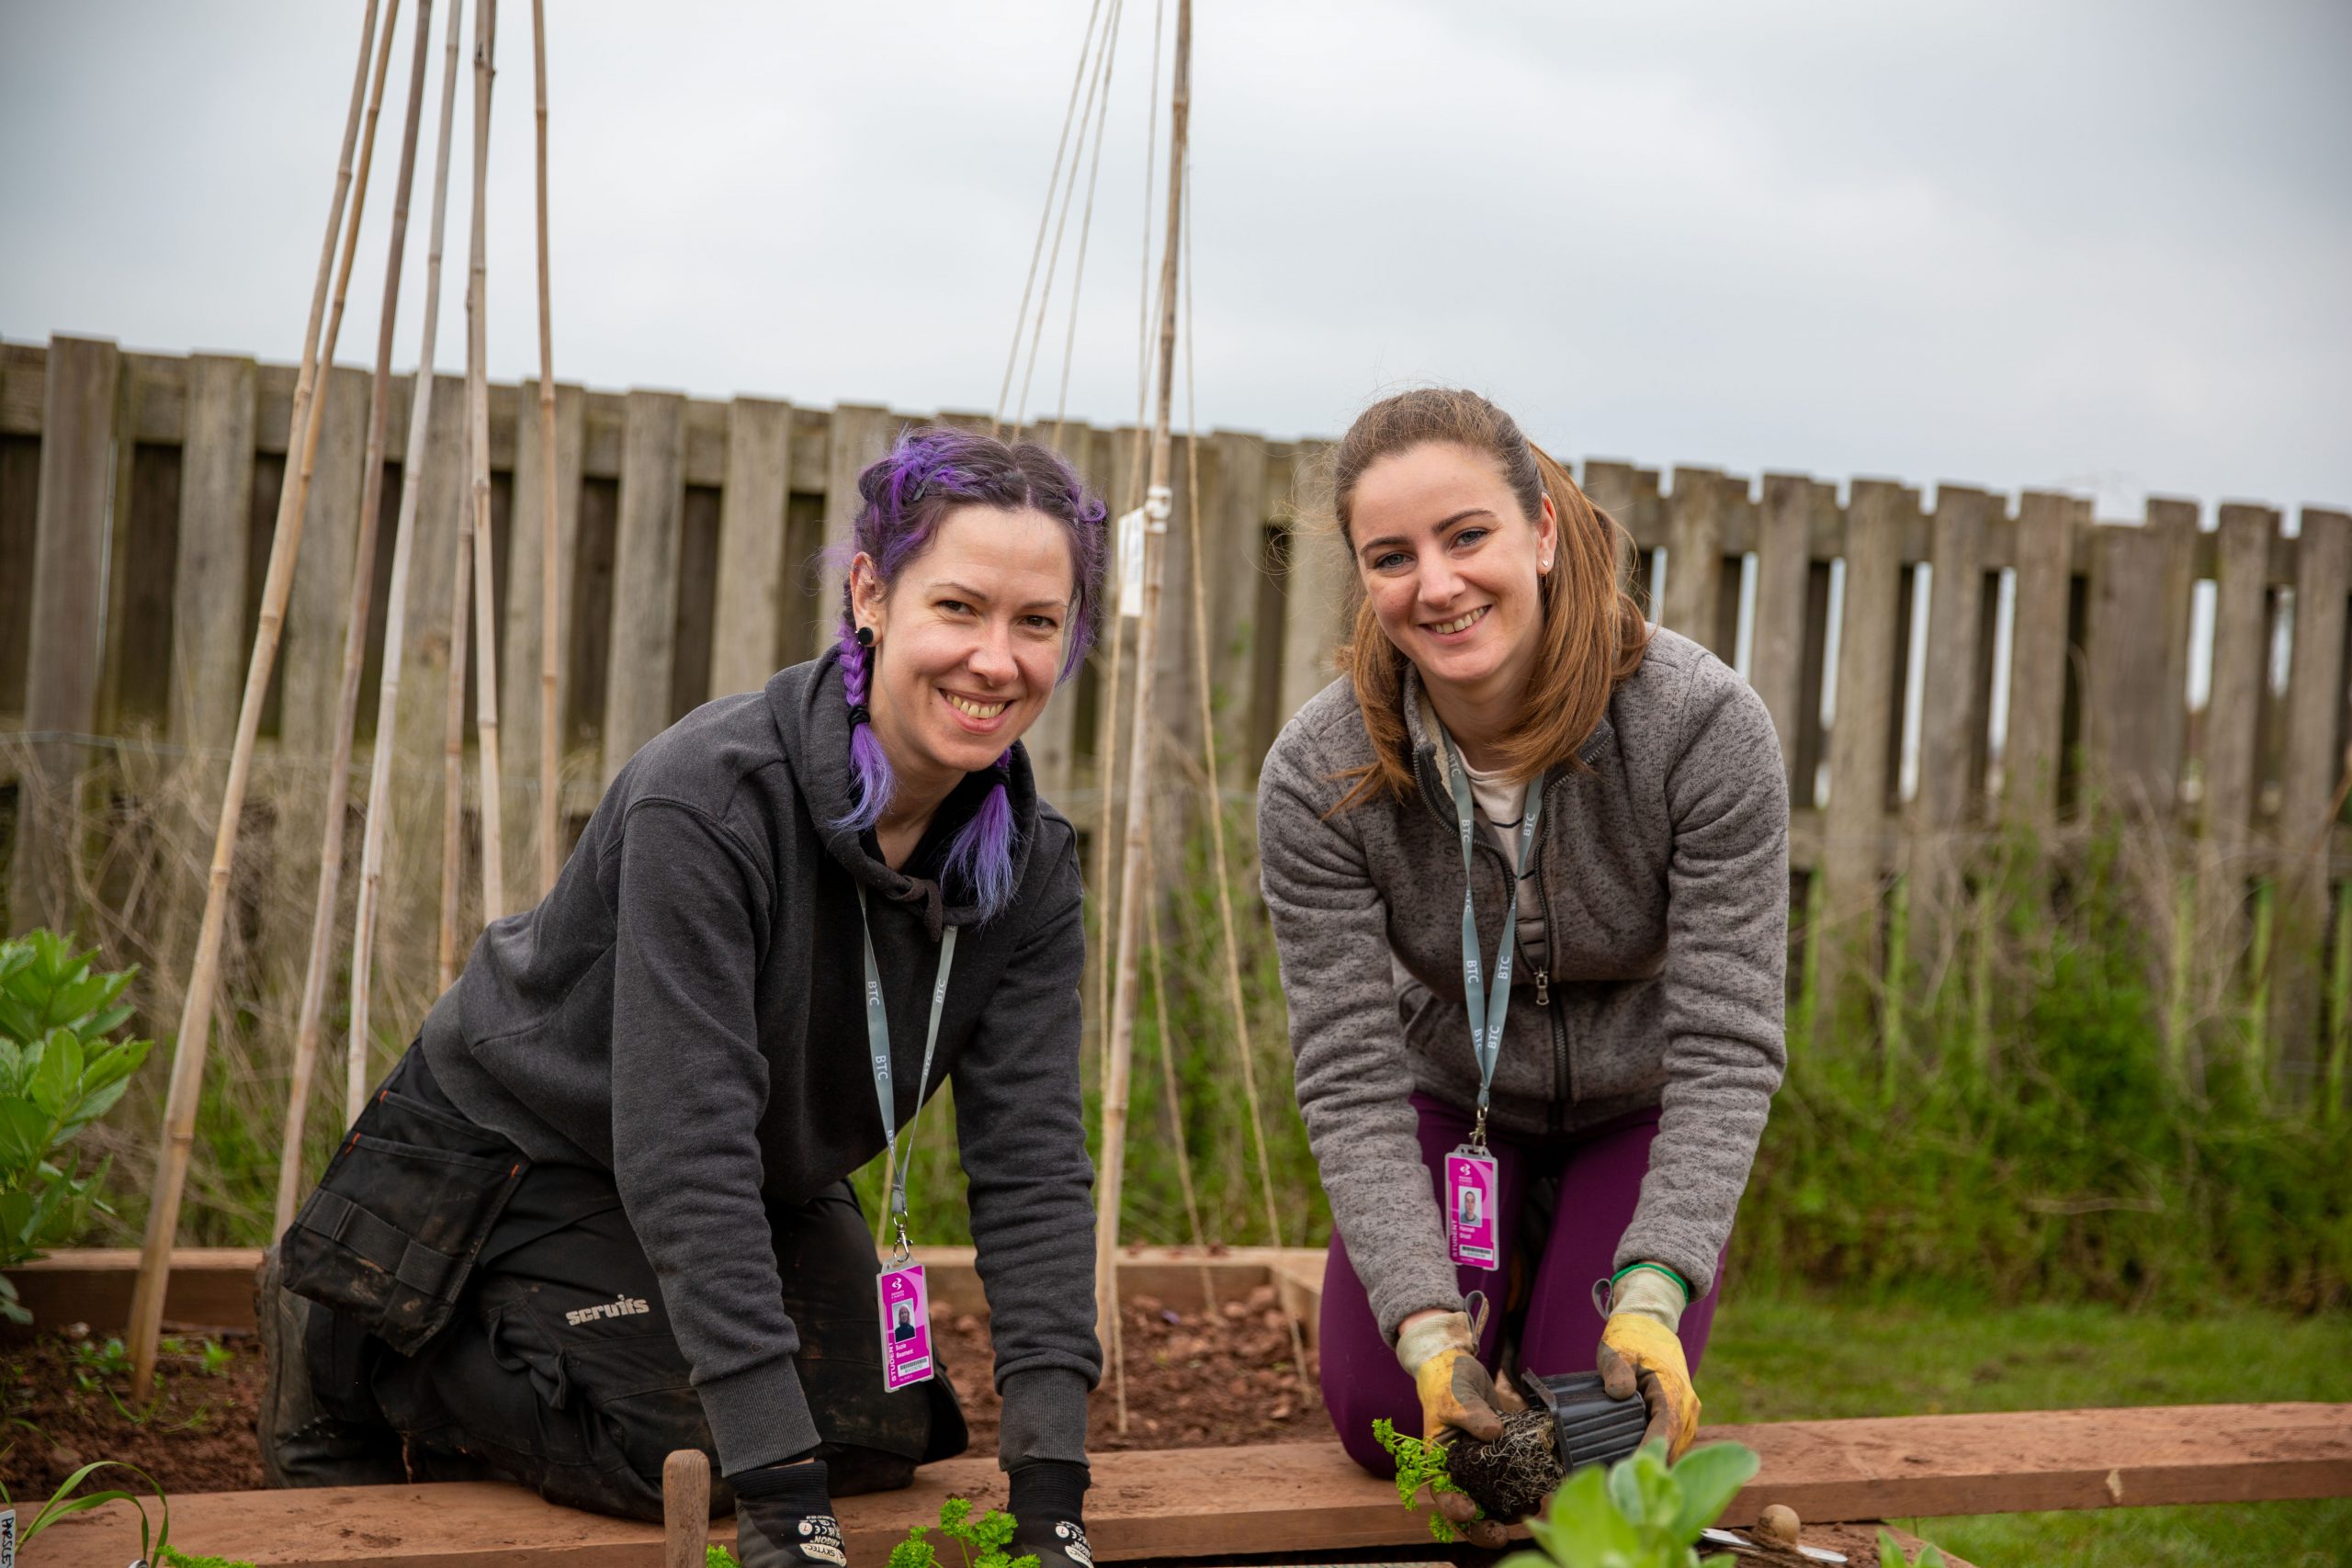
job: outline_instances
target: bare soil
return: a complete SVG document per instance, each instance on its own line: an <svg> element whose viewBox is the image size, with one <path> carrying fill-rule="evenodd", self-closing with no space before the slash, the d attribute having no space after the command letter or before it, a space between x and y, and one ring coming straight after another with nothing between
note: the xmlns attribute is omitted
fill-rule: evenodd
<svg viewBox="0 0 2352 1568"><path fill-rule="evenodd" d="M138 1398L119 1345L70 1326L62 1332L11 1337L0 1345L0 1475L17 1499L47 1497L84 1463L111 1459L144 1469L168 1493L256 1489L263 1483L254 1426L264 1383L258 1337L249 1333L214 1337L166 1337L154 1387ZM118 1471L101 1471L85 1482L85 1489L138 1488L136 1479ZM203 1350L209 1344L227 1356L208 1371Z"/></svg>
<svg viewBox="0 0 2352 1568"><path fill-rule="evenodd" d="M0 1476L17 1498L47 1496L82 1464L102 1459L126 1461L147 1471L168 1494L257 1489L263 1484L254 1425L262 1395L263 1371L256 1335L179 1338L163 1359L156 1386L144 1400L135 1398L127 1367L103 1338L69 1330L0 1341ZM1312 1393L1312 1356L1305 1382L1292 1365L1289 1334L1270 1286L1212 1311L1180 1314L1146 1296L1126 1301L1123 1331L1127 1377L1128 1430L1119 1431L1114 1384L1109 1376L1092 1399L1091 1446L1100 1450L1222 1446L1329 1438L1330 1428ZM993 1453L1000 1416L985 1318L935 1310L933 1340L951 1370L972 1431L973 1453ZM208 1372L202 1348L209 1342L228 1355ZM90 1484L130 1484L121 1472L100 1472Z"/></svg>
<svg viewBox="0 0 2352 1568"><path fill-rule="evenodd" d="M1128 1296L1123 1303L1122 1334L1128 1420L1124 1433L1118 1421L1117 1381L1110 1369L1090 1401L1089 1448L1098 1450L1172 1449L1327 1439L1333 1434L1316 1393L1315 1352L1310 1348L1304 1380L1293 1363L1290 1334L1272 1286L1259 1286L1242 1297L1220 1301L1217 1309L1181 1313L1148 1296ZM972 1452L994 1453L1001 1410L984 1317L933 1309L934 1344L949 1368L972 1434Z"/></svg>

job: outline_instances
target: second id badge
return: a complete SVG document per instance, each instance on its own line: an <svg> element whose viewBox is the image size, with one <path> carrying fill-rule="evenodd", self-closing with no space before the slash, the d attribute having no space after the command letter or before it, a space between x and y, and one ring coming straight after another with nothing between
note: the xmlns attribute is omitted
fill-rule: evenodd
<svg viewBox="0 0 2352 1568"><path fill-rule="evenodd" d="M1496 1213L1497 1161L1490 1153L1464 1145L1447 1156L1445 1185L1450 1256L1452 1262L1492 1270L1498 1261Z"/></svg>
<svg viewBox="0 0 2352 1568"><path fill-rule="evenodd" d="M892 1392L933 1377L933 1368L929 1323L927 1291L922 1264L910 1262L883 1269L877 1280L885 1389Z"/></svg>

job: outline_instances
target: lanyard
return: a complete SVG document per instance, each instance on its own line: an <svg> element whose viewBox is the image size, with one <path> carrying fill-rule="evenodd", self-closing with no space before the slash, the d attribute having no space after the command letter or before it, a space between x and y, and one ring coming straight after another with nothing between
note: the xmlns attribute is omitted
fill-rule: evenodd
<svg viewBox="0 0 2352 1568"><path fill-rule="evenodd" d="M873 1077L886 1137L889 1210L896 1233L894 1262L904 1262L910 1254L905 1221L908 1211L906 1182L912 1157L911 1139L903 1160L899 1156L892 1079L889 1025L882 997L880 977L872 942L865 889L857 889L861 910L865 989L865 1010ZM944 933L927 1028L918 1094L928 1085L958 930L951 925Z"/></svg>
<svg viewBox="0 0 2352 1568"><path fill-rule="evenodd" d="M1510 976L1516 944L1520 874L1524 868L1540 812L1544 781L1540 774L1528 786L1495 971L1495 985L1491 1002L1483 978L1472 885L1475 827L1473 800L1466 774L1451 737L1439 726L1446 755L1448 776L1457 818L1465 879L1462 928L1462 942L1465 1000L1474 1054L1481 1074L1472 1145L1483 1148L1491 1083L1498 1061L1509 1005Z"/></svg>

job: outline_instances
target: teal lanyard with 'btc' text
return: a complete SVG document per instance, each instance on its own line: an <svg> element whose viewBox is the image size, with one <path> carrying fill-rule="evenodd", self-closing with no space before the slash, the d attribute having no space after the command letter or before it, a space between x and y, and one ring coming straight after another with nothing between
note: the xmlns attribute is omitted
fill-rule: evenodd
<svg viewBox="0 0 2352 1568"><path fill-rule="evenodd" d="M1465 770L1452 738L1440 727L1453 799L1455 807L1465 879L1462 928L1464 986L1474 1053L1480 1077L1472 1145L1484 1149L1491 1085L1503 1041L1516 940L1520 879L1537 827L1544 781L1541 774L1530 783L1518 836L1518 853L1510 871L1510 886L1496 964L1491 1002L1484 982L1473 891L1475 820L1473 799Z"/></svg>
<svg viewBox="0 0 2352 1568"><path fill-rule="evenodd" d="M858 888L861 915L866 1014L872 1071L886 1138L889 1211L897 1236L893 1262L905 1263L910 1253L905 1221L908 1211L906 1181L912 1156L911 1140L903 1160L899 1156L892 1077L889 1027L873 942L865 889ZM933 993L918 1089L918 1099L928 1086L954 957L958 928L949 926L943 934L939 964Z"/></svg>

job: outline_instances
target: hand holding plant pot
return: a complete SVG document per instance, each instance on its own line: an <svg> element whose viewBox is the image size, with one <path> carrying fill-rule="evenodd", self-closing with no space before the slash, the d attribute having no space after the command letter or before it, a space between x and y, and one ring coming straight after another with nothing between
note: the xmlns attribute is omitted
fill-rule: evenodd
<svg viewBox="0 0 2352 1568"><path fill-rule="evenodd" d="M1657 1265L1635 1264L1596 1291L1607 1301L1609 1314L1598 1356L1598 1367L1610 1397L1623 1399L1639 1391L1651 1415L1644 1440L1668 1442L1669 1460L1680 1458L1695 1438L1701 1407L1676 1329L1688 1296L1679 1278Z"/></svg>

